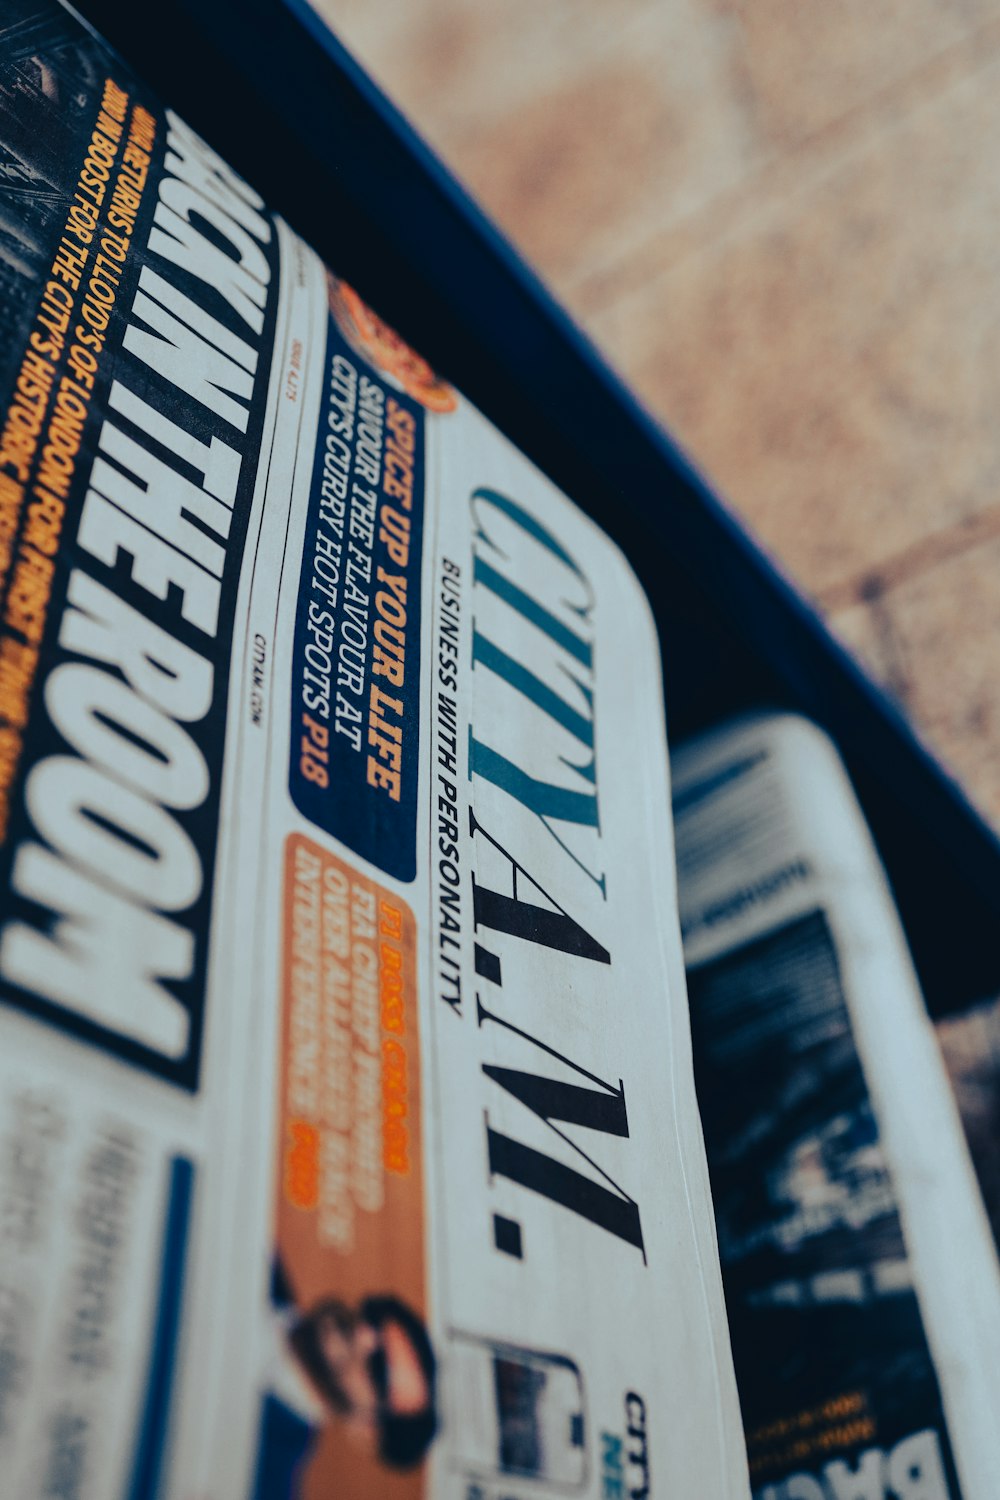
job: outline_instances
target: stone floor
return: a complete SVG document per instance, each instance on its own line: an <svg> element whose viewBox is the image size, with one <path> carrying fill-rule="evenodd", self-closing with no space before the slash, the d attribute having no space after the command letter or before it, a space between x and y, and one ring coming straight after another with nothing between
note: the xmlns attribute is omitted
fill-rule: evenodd
<svg viewBox="0 0 1000 1500"><path fill-rule="evenodd" d="M340 36L541 273L571 312L894 696L996 826L1000 824L1000 288L1000 0L842 0L834 7L789 0L316 0Z"/></svg>

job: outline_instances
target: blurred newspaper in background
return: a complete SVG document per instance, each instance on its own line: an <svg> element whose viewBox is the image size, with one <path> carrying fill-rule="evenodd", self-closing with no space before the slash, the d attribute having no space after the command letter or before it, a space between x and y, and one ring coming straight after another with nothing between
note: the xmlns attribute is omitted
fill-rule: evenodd
<svg viewBox="0 0 1000 1500"><path fill-rule="evenodd" d="M756 1500L969 1500L991 1493L1000 1464L1000 1399L995 1374L1000 1341L1000 1278L997 1257L955 1103L873 844L834 746L814 725L791 715L760 715L717 731L675 755L675 810L682 929L688 965L696 1075L710 1165L730 1323Z"/></svg>

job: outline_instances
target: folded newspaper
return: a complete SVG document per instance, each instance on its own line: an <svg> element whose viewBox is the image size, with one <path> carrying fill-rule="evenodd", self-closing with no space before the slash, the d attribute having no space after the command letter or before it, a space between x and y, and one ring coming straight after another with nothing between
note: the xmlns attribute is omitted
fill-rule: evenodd
<svg viewBox="0 0 1000 1500"><path fill-rule="evenodd" d="M1000 1470L1000 1279L995 1248L954 1100L875 849L834 746L814 725L789 715L762 715L712 733L675 756L675 812L681 919L687 960L697 1081L715 1198L723 1272L756 1500L986 1500L997 1493Z"/></svg>
<svg viewBox="0 0 1000 1500"><path fill-rule="evenodd" d="M0 1480L4 1495L109 1500L440 1496L500 1500L562 1496L746 1500L746 1465L693 1076L676 901L658 645L640 588L610 540L420 358L67 8L0 0L0 880Z"/></svg>

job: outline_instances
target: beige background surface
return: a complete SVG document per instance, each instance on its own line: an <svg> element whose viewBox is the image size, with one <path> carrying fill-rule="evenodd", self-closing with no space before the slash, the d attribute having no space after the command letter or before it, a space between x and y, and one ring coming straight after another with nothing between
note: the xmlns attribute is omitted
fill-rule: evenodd
<svg viewBox="0 0 1000 1500"><path fill-rule="evenodd" d="M1000 210L1000 0L620 0L316 0L338 34L540 272L575 317L897 700L996 826L1000 826Z"/></svg>

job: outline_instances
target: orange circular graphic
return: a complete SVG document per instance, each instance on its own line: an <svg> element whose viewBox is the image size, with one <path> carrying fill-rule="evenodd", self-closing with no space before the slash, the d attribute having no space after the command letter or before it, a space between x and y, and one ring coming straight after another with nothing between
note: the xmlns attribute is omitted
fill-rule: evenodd
<svg viewBox="0 0 1000 1500"><path fill-rule="evenodd" d="M328 273L328 297L330 309L342 334L353 349L395 380L404 391L429 411L446 414L457 409L457 398L453 388L437 376L432 367L362 300L348 283Z"/></svg>

